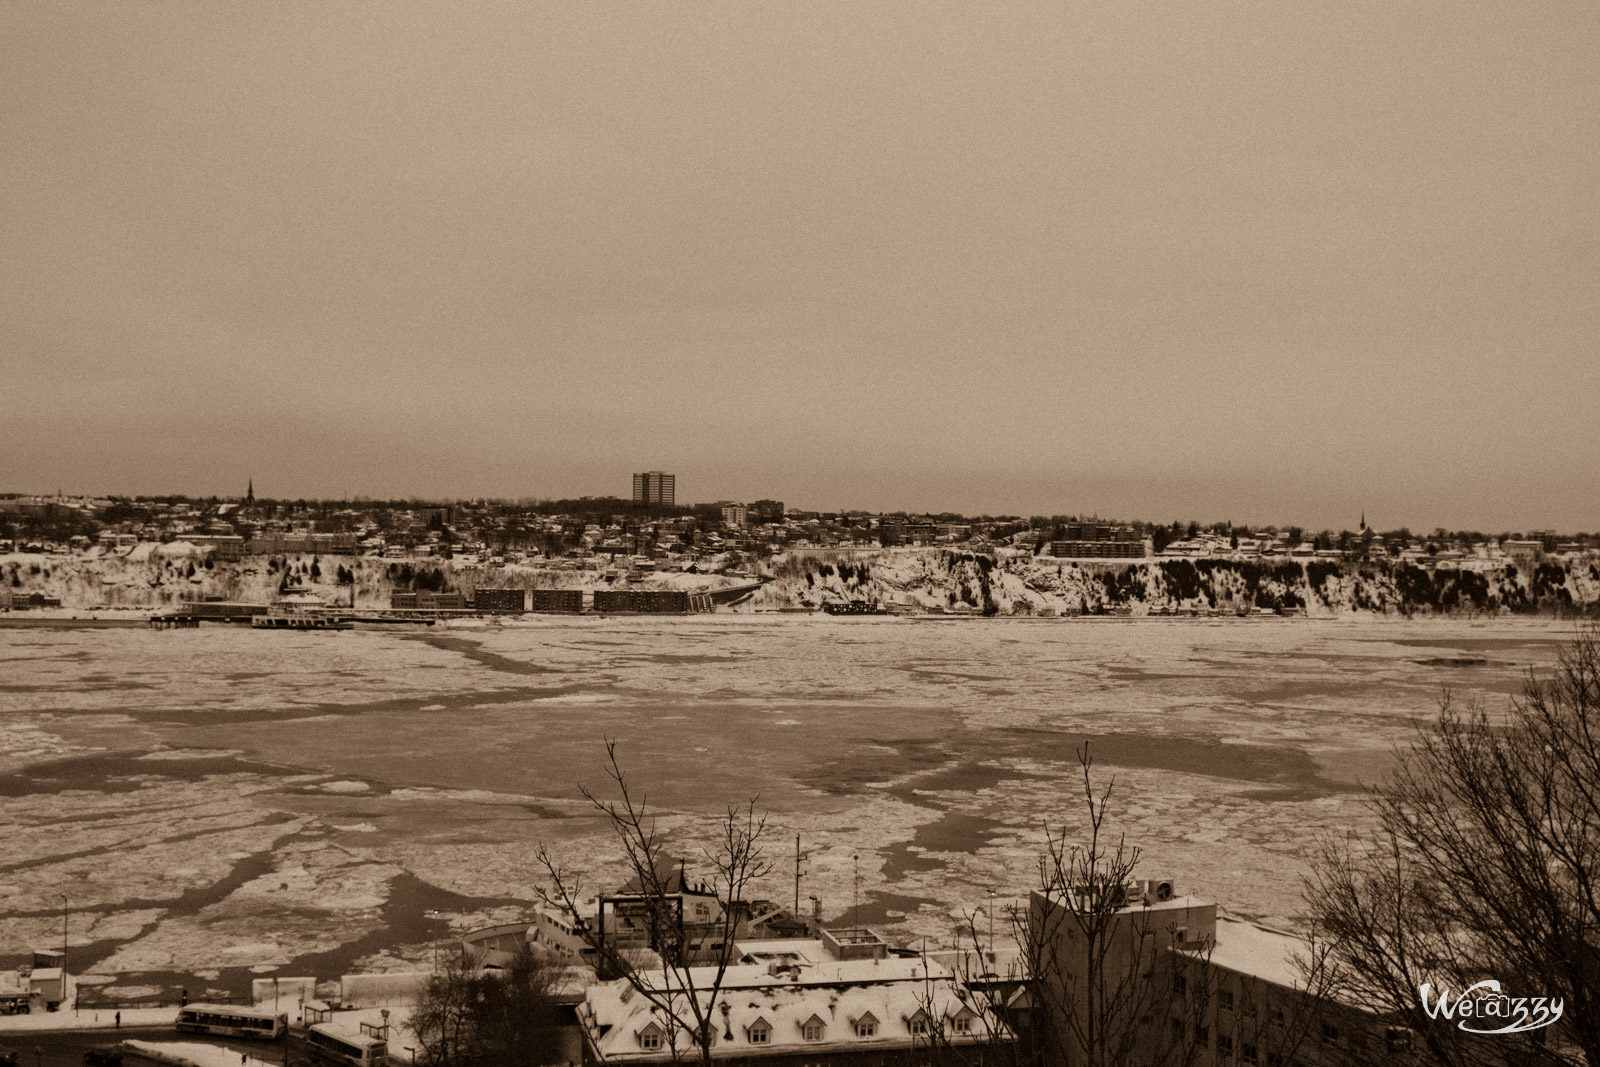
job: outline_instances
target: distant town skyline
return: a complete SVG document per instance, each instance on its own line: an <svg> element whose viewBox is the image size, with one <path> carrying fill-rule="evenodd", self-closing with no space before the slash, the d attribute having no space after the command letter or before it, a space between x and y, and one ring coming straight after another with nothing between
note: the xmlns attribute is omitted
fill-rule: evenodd
<svg viewBox="0 0 1600 1067"><path fill-rule="evenodd" d="M1012 516L1021 519L1073 516L1100 521L1161 525L1198 523L1203 529L1226 523L1238 528L1301 529L1307 536L1319 532L1356 532L1370 528L1378 533L1405 528L1420 536L1440 528L1451 532L1472 531L1487 535L1549 531L1579 534L1600 534L1600 530L1577 527L1566 528L1523 522L1502 526L1393 523L1381 525L1370 521L1364 511L1358 512L1354 522L1307 523L1292 519L1242 519L1232 516L1172 515L1164 518L1145 514L1102 513L1091 509L1047 508L1000 510L965 509L941 506L922 508L878 508L860 505L817 507L778 496L725 496L664 502L668 506L683 509L729 504L783 503L785 513L959 515L968 518ZM574 500L615 500L624 504L641 502L637 495L604 491L547 494L392 494L358 493L327 497L310 494L261 494L261 501L345 502L355 506L378 501L412 501L422 505L485 501L511 504ZM64 500L140 497L149 499L172 496L195 500L217 499L220 503L255 502L253 480L248 480L246 494L164 491L134 493L122 491L82 492L65 490L39 491L0 486L0 497L17 496L47 500L54 497Z"/></svg>
<svg viewBox="0 0 1600 1067"><path fill-rule="evenodd" d="M617 494L630 471L675 471L680 501L777 497L807 508L1113 516L1348 528L1363 508L1376 527L1600 530L1600 374L1594 373L1600 267L1600 6L1353 2L1312 8L1257 2L971 7L483 3L357 5L20 0L0 7L0 247L0 387L0 486L30 491L238 496L248 474L268 496L554 497Z"/></svg>

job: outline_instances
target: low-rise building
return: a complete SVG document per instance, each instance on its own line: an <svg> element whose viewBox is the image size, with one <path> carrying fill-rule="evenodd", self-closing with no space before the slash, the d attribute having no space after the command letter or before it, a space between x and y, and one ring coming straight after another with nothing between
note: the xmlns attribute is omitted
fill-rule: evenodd
<svg viewBox="0 0 1600 1067"><path fill-rule="evenodd" d="M653 590L621 589L617 590L596 590L594 594L594 610L598 612L622 612L648 614L678 614L710 612L712 608L711 595L680 590Z"/></svg>
<svg viewBox="0 0 1600 1067"><path fill-rule="evenodd" d="M1521 562L1533 562L1539 559L1545 552L1544 543L1540 540L1533 540L1529 539L1519 540L1509 539L1501 542L1501 549L1504 554L1514 560Z"/></svg>
<svg viewBox="0 0 1600 1067"><path fill-rule="evenodd" d="M583 610L583 591L578 589L536 589L528 592L528 610L532 612L551 613L577 613Z"/></svg>
<svg viewBox="0 0 1600 1067"><path fill-rule="evenodd" d="M246 554L261 555L313 554L322 555L358 554L360 550L360 538L355 534L315 533L283 533L259 532L247 543Z"/></svg>
<svg viewBox="0 0 1600 1067"><path fill-rule="evenodd" d="M229 534L200 534L188 538L197 546L210 549L212 559L219 561L238 561L243 559L246 553L246 542L242 536Z"/></svg>
<svg viewBox="0 0 1600 1067"><path fill-rule="evenodd" d="M706 990L715 980L715 967L639 975L659 995L680 1004L680 1017L692 1017L688 997L697 996L713 1025L711 1058L727 1062L756 1061L785 1067L824 1063L887 1067L927 1063L938 1051L951 1048L980 1055L986 1048L1014 1041L983 994L965 987L947 966L918 956L842 960L833 957L822 940L739 943L740 962L727 967L714 1007ZM662 1013L624 979L591 987L578 1011L587 1063L668 1063L696 1055L696 1046L682 1026L667 1026Z"/></svg>
<svg viewBox="0 0 1600 1067"><path fill-rule="evenodd" d="M1121 540L1057 540L1050 543L1051 555L1058 558L1089 559L1142 559L1150 555L1145 539L1125 539Z"/></svg>
<svg viewBox="0 0 1600 1067"><path fill-rule="evenodd" d="M473 604L474 609L480 612L515 614L521 614L527 610L526 601L526 591L519 588L480 588L474 591Z"/></svg>
<svg viewBox="0 0 1600 1067"><path fill-rule="evenodd" d="M398 610L431 611L463 611L467 609L466 597L458 592L396 591L391 594L391 609Z"/></svg>
<svg viewBox="0 0 1600 1067"><path fill-rule="evenodd" d="M1128 1062L1182 1062L1204 1067L1244 1064L1272 1065L1402 1061L1407 1035L1387 1018L1345 998L1310 943L1295 934L1218 916L1215 903L1175 893L1170 882L1149 881L1109 890L1119 895L1108 901L1081 890L1071 899L1035 891L1030 897L1030 935L1036 942L1036 966L1032 1036L1045 1062L1082 1062L1084 1034L1097 1031L1125 1035Z"/></svg>

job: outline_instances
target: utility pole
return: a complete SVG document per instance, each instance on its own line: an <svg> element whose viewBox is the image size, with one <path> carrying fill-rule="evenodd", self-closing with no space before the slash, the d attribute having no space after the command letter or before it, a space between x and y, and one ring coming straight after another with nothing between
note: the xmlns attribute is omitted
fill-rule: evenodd
<svg viewBox="0 0 1600 1067"><path fill-rule="evenodd" d="M853 863L853 893L852 924L858 932L860 928L859 915L859 892L860 886L859 863L859 855L855 853L852 857Z"/></svg>
<svg viewBox="0 0 1600 1067"><path fill-rule="evenodd" d="M802 874L801 865L802 860L801 849L801 839L798 833L795 839L795 867L794 890L794 915L797 920L800 916L799 908L800 892L800 883Z"/></svg>
<svg viewBox="0 0 1600 1067"><path fill-rule="evenodd" d="M60 894L63 904L63 931L61 969L61 999L64 1004L68 996L68 973L67 966L69 901L66 893Z"/></svg>

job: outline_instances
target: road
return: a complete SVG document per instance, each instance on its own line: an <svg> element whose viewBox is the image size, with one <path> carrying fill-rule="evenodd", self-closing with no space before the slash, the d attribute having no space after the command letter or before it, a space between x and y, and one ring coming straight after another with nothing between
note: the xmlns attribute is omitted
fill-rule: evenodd
<svg viewBox="0 0 1600 1067"><path fill-rule="evenodd" d="M167 1040L206 1044L229 1049L247 1058L241 1061L249 1067L288 1064L292 1067L310 1066L311 1061L298 1040L271 1042L243 1042L176 1033L170 1026L113 1030L13 1032L0 1034L0 1050L9 1049L18 1053L18 1067L82 1067L86 1049L113 1047L123 1040L134 1039L157 1041ZM124 1067L136 1067L154 1062L133 1054L124 1057Z"/></svg>

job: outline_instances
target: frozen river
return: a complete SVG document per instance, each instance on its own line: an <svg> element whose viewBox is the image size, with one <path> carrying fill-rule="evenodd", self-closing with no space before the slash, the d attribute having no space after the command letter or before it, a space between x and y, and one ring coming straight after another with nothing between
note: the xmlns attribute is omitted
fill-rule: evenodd
<svg viewBox="0 0 1600 1067"><path fill-rule="evenodd" d="M1572 625L1548 621L1068 620L933 620L718 617L581 620L408 633L0 629L0 964L61 939L61 893L67 894L74 968L115 975L119 993L153 989L183 974L235 989L248 974L337 974L356 967L406 968L446 932L522 915L540 874L533 853L542 841L601 889L625 877L605 831L578 796L577 783L604 786L602 736L618 737L624 764L689 857L726 807L759 794L777 870L764 895L792 904L794 836L805 849L800 897L818 896L830 920L849 911L858 856L862 918L901 942L949 943L956 912L1026 894L1047 823L1072 835L1083 817L1074 748L1089 740L1101 784L1115 780L1115 823L1143 852L1140 875L1167 878L1240 914L1287 923L1299 912L1300 849L1316 831L1364 832L1359 785L1372 780L1445 688L1500 709L1529 668L1547 669Z"/></svg>

